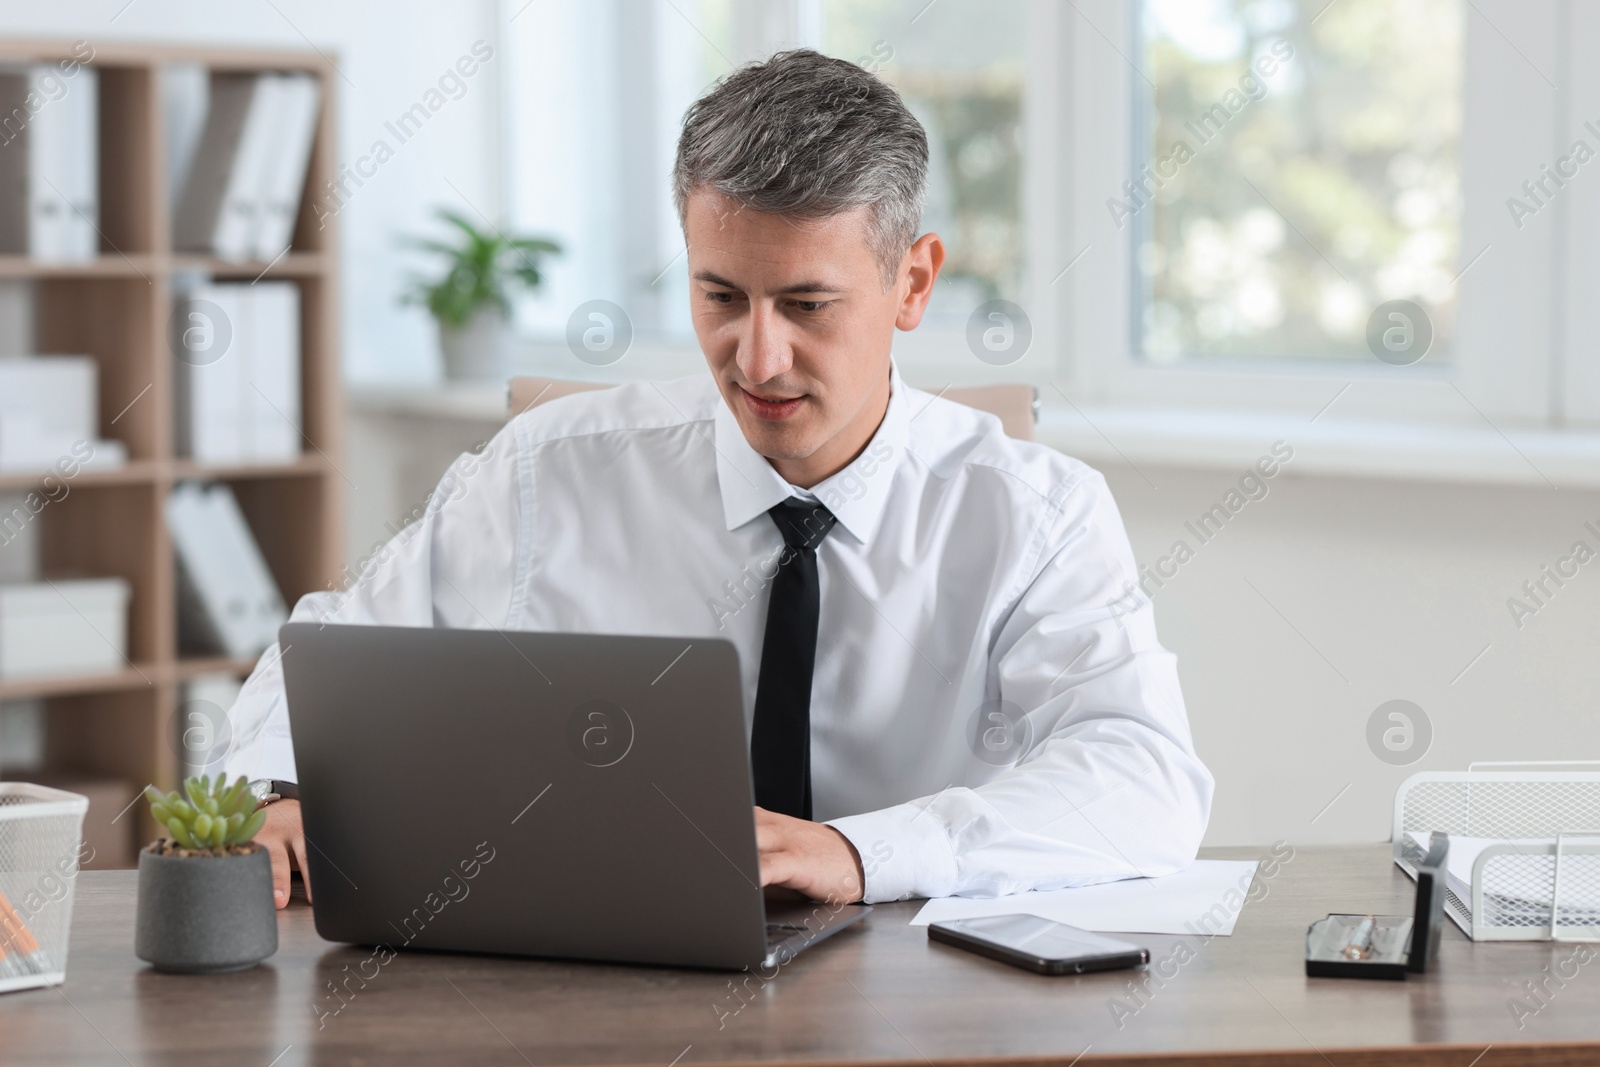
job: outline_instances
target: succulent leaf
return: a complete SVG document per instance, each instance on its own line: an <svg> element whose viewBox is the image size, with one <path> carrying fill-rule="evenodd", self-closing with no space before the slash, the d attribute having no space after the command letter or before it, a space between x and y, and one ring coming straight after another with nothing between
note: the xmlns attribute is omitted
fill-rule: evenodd
<svg viewBox="0 0 1600 1067"><path fill-rule="evenodd" d="M242 774L234 784L225 791L221 801L222 813L229 816L236 812L245 810L242 805L248 795L248 781ZM253 801L253 797L248 798Z"/></svg>
<svg viewBox="0 0 1600 1067"><path fill-rule="evenodd" d="M167 829L177 843L183 847L193 849L199 847L183 822L177 818L171 818L167 824Z"/></svg>
<svg viewBox="0 0 1600 1067"><path fill-rule="evenodd" d="M173 841L188 849L221 849L228 846L247 844L265 823L266 813L255 809L256 799L249 789L248 779L241 775L230 785L222 773L189 778L182 785L182 791L164 793L153 787L147 787L144 794L150 805L151 814L169 833Z"/></svg>
<svg viewBox="0 0 1600 1067"><path fill-rule="evenodd" d="M242 843L250 841L263 826L266 818L266 809L260 809L246 816L241 828L234 837L235 843Z"/></svg>

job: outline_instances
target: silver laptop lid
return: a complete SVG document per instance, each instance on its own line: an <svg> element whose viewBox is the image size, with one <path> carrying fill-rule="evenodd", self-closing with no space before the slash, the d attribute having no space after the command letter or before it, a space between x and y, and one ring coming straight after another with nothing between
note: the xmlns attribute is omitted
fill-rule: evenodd
<svg viewBox="0 0 1600 1067"><path fill-rule="evenodd" d="M767 950L737 652L721 640L290 623L279 631L318 932L330 940L365 944L728 968L760 965Z"/></svg>

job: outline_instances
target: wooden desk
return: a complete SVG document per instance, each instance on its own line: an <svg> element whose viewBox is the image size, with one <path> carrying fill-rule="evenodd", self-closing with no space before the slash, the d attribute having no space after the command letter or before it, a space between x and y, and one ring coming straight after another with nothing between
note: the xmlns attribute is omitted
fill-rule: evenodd
<svg viewBox="0 0 1600 1067"><path fill-rule="evenodd" d="M1510 1001L1538 1005L1521 985L1572 957L1578 946L1546 943L1471 943L1447 925L1437 972L1402 983L1304 978L1303 937L1307 923L1329 911L1406 912L1413 887L1390 863L1387 846L1300 848L1245 908L1231 938L1140 936L1160 970L1047 979L927 941L924 930L907 926L916 904L883 906L862 925L796 958L767 983L751 976L741 999L729 974L417 953L365 965L373 953L322 941L303 902L280 914L281 950L262 968L220 977L164 976L144 968L132 954L133 872L87 872L80 876L66 986L0 995L0 1063L13 1064L405 1064L635 1064L896 1062L901 1063L1151 1064L1430 1064L1469 1067L1600 1064L1600 955L1586 964L1518 1027ZM1247 858L1265 853L1231 848L1206 852L1215 858ZM331 991L341 981L351 990L341 1002Z"/></svg>

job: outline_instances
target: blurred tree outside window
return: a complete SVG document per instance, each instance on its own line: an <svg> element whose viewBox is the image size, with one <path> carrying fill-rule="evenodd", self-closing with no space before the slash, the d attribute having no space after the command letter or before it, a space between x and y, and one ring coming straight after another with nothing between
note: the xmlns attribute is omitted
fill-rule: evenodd
<svg viewBox="0 0 1600 1067"><path fill-rule="evenodd" d="M896 88L928 132L930 152L928 196L921 232L938 231L946 245L948 256L929 315L936 324L961 326L976 306L991 298L1019 299L1025 254L1022 201L1025 0L825 0L822 12L823 51L871 69Z"/></svg>
<svg viewBox="0 0 1600 1067"><path fill-rule="evenodd" d="M1371 358L1363 338L1369 313L1385 300L1408 299L1423 305L1435 326L1434 360L1448 354L1460 269L1477 250L1460 248L1463 3L1459 0L1142 0L1137 15L1142 48L1133 78L1141 115L1134 181L1106 204L1112 219L1134 242L1136 352L1152 362L1167 363L1190 357Z"/></svg>

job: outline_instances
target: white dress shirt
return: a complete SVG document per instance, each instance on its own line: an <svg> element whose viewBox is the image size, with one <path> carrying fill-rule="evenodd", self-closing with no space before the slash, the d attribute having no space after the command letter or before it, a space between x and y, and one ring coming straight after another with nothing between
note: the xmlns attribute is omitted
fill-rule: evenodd
<svg viewBox="0 0 1600 1067"><path fill-rule="evenodd" d="M310 593L295 606L295 621L721 637L738 649L749 735L771 582L784 543L767 510L791 495L820 500L839 520L818 549L821 609L810 717L814 816L843 832L861 854L868 902L941 895L996 895L1174 872L1192 861L1209 816L1214 781L1195 754L1172 655L1160 646L1118 511L1100 473L1047 447L1006 438L996 417L906 386L894 370L887 416L857 460L807 493L787 483L747 441L709 376L623 386L554 400L514 419L481 451L457 459L417 520L398 534L344 592ZM276 649L262 657L231 714L235 745L225 765L252 778L296 779Z"/></svg>

